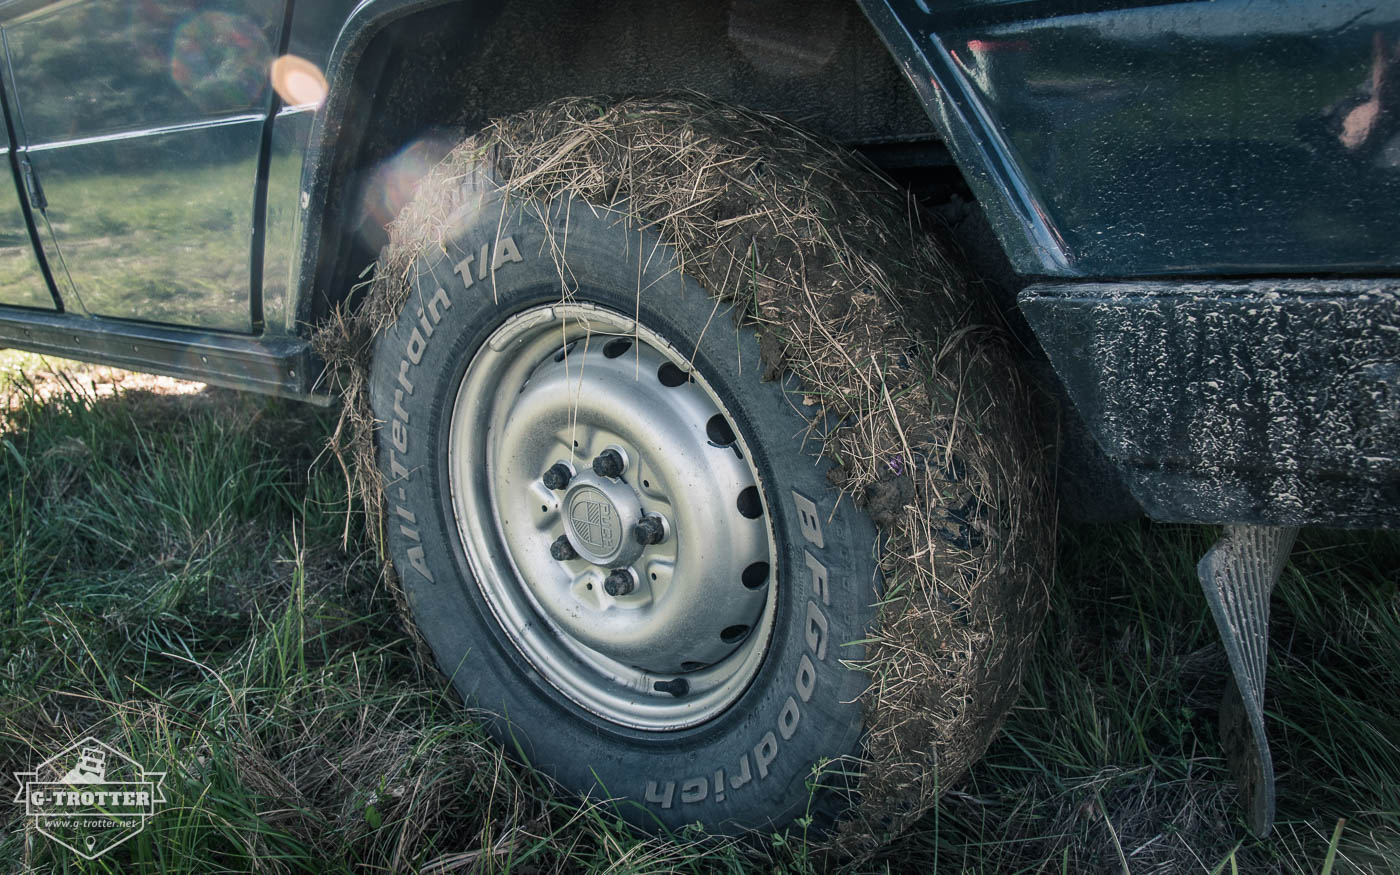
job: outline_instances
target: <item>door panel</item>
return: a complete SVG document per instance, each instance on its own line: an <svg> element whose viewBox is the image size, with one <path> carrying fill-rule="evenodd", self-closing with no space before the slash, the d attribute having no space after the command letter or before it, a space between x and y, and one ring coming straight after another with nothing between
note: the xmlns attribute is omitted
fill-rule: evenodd
<svg viewBox="0 0 1400 875"><path fill-rule="evenodd" d="M54 310L54 301L38 265L21 207L9 160L9 148L0 146L0 192L0 305L13 305Z"/></svg>
<svg viewBox="0 0 1400 875"><path fill-rule="evenodd" d="M267 332L296 333L295 312L288 306L298 286L300 276L299 245L302 234L301 175L314 113L308 108L283 109L276 118L271 148L267 186L266 227L262 295Z"/></svg>
<svg viewBox="0 0 1400 875"><path fill-rule="evenodd" d="M56 277L70 306L92 314L237 330L249 328L248 279L255 162L261 130L260 115L200 130L143 134L133 141L102 140L31 147L28 156L42 182L49 205L46 213L62 258Z"/></svg>
<svg viewBox="0 0 1400 875"><path fill-rule="evenodd" d="M282 0L241 0L221 10L202 9L199 0L80 1L63 3L3 26L17 98L16 124L48 204L35 219L50 235L45 241L55 279L69 307L93 314L233 330L249 331L249 250L260 135L272 95L266 79L282 16Z"/></svg>

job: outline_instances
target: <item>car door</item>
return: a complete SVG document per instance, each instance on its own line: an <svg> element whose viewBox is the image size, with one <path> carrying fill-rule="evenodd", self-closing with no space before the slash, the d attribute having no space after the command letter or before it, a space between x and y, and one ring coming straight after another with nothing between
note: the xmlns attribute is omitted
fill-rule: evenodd
<svg viewBox="0 0 1400 875"><path fill-rule="evenodd" d="M17 165L58 291L69 309L93 315L240 331L256 328L250 301L250 256L260 144L272 97L267 75L283 21L283 0L238 0L214 9L199 0L61 0L47 3L19 0L0 6L0 24L11 74Z"/></svg>

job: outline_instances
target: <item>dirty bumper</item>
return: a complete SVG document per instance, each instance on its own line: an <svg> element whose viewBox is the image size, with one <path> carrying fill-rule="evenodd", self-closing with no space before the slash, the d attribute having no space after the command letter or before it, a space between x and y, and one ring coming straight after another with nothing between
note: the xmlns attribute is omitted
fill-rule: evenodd
<svg viewBox="0 0 1400 875"><path fill-rule="evenodd" d="M1079 411L1105 453L1121 467L1130 489L1151 518L1167 521L1400 528L1400 279L1360 280L1263 280L1248 282L1136 282L1033 285L1022 292L1019 303Z"/></svg>

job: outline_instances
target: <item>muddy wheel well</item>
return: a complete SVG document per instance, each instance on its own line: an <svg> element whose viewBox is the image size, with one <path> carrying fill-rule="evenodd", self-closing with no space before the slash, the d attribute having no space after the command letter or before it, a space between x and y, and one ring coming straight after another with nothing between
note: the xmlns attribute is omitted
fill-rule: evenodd
<svg viewBox="0 0 1400 875"><path fill-rule="evenodd" d="M338 137L312 297L301 313L315 323L350 293L360 272L372 262L386 239L383 228L410 194L416 178L454 143L494 118L568 95L624 95L689 90L780 116L842 143L866 149L872 159L922 195L937 200L970 195L907 81L857 6L847 0L712 3L695 1L684 8L642 0L610 2L519 0L511 2L436 5L388 25L374 37L356 66Z"/></svg>

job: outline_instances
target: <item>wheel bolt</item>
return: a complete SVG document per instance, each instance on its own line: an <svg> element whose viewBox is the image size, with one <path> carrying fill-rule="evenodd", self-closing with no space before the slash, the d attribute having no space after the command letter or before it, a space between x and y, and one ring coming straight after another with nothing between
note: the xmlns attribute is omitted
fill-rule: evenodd
<svg viewBox="0 0 1400 875"><path fill-rule="evenodd" d="M542 480L545 486L551 490L556 491L566 489L573 475L572 471L567 464L560 462L550 467L542 476Z"/></svg>
<svg viewBox="0 0 1400 875"><path fill-rule="evenodd" d="M550 544L550 553L553 559L560 561L565 561L577 558L578 554L566 536L562 535Z"/></svg>
<svg viewBox="0 0 1400 875"><path fill-rule="evenodd" d="M604 589L607 594L614 597L627 595L634 591L636 583L631 573L625 569L615 569L609 573L604 582Z"/></svg>
<svg viewBox="0 0 1400 875"><path fill-rule="evenodd" d="M633 526L633 536L637 543L644 545L659 544L665 537L665 528L662 518L655 514L647 514Z"/></svg>
<svg viewBox="0 0 1400 875"><path fill-rule="evenodd" d="M595 474L601 477L618 478L623 473L625 466L624 460L620 453L613 449L607 449L597 456L591 465Z"/></svg>

